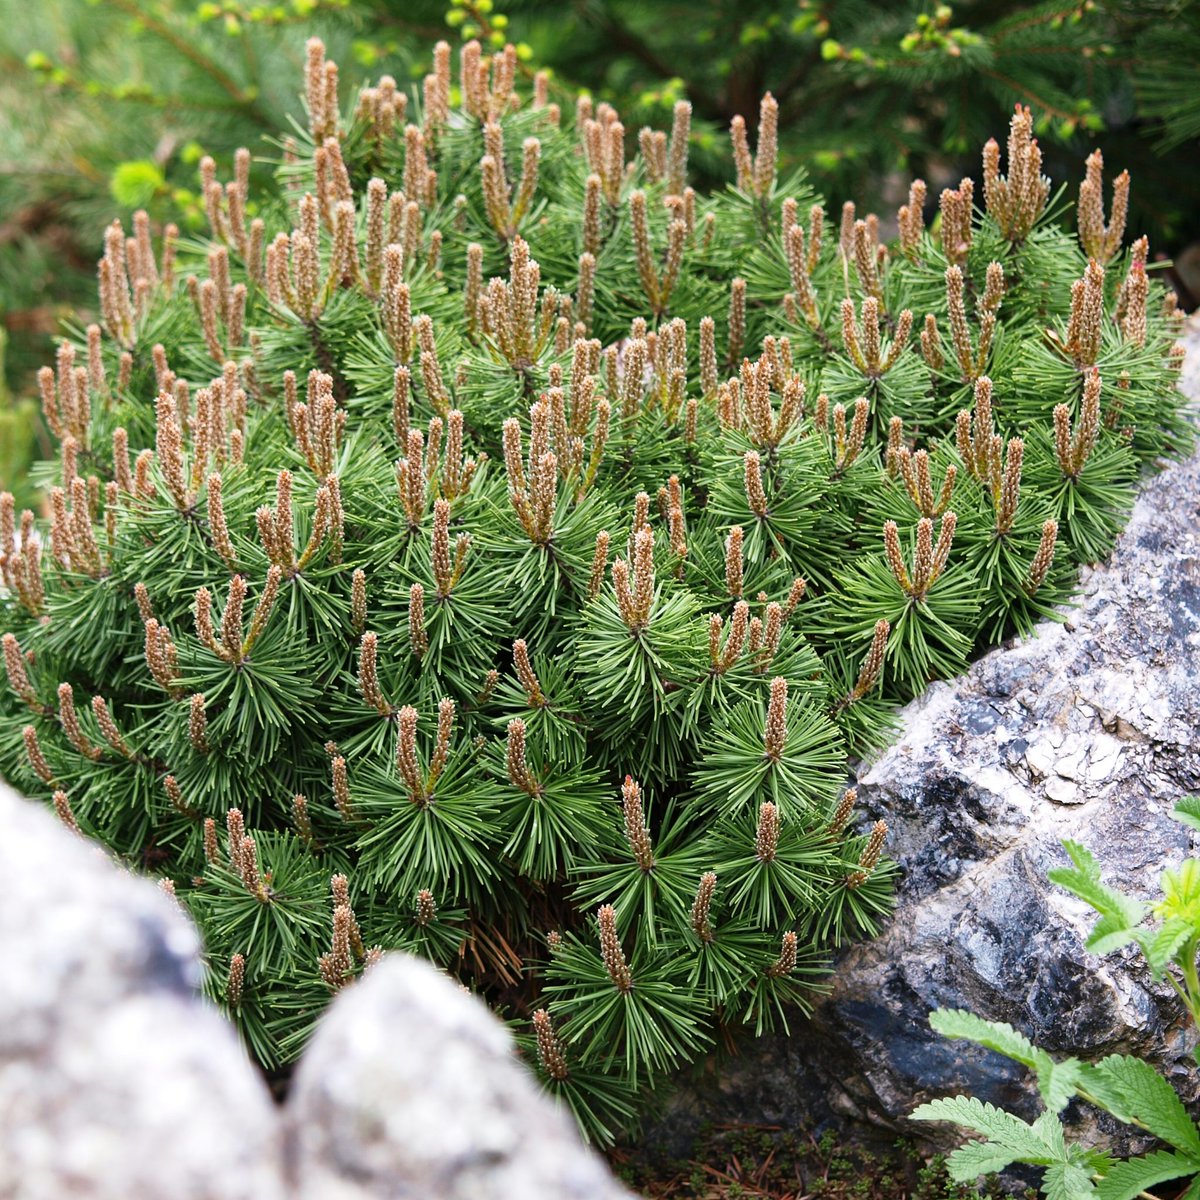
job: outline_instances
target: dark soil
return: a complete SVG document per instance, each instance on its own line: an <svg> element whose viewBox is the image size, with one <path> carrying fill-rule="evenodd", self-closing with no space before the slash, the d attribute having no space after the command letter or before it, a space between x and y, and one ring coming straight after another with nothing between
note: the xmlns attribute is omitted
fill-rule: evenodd
<svg viewBox="0 0 1200 1200"><path fill-rule="evenodd" d="M634 1191L653 1200L853 1200L972 1200L1013 1195L995 1180L986 1181L983 1190L951 1183L941 1157L927 1158L908 1143L898 1142L885 1154L842 1143L833 1133L787 1132L778 1127L737 1125L713 1127L704 1133L697 1145L697 1158L688 1162L656 1163L637 1150L617 1149L608 1156L615 1173ZM1034 1198L1037 1192L1031 1188L1024 1197Z"/></svg>

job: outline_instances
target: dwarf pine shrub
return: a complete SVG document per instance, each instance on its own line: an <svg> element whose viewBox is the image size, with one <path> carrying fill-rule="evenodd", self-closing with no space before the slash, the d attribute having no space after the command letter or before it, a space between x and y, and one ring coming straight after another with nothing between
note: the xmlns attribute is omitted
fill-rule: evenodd
<svg viewBox="0 0 1200 1200"><path fill-rule="evenodd" d="M1067 204L1042 175L1028 110L1014 114L1006 156L988 142L979 192L969 178L942 192L931 228L925 184L914 182L893 243L848 201L832 219L798 172L779 174L776 103L764 97L753 150L745 121L732 123L734 181L710 197L688 187L689 105L676 106L673 130L628 132L613 109L581 97L563 114L542 74L527 82L510 46L490 58L468 42L456 86L444 43L418 100L386 76L341 110L338 69L312 41L305 80L308 124L277 143L278 196L251 196L247 150L224 181L211 159L200 164L209 236L110 225L99 270L99 321L72 330L40 377L44 415L62 454L39 469L48 519L0 500L6 688L0 702L0 769L20 786L51 798L64 821L160 876L203 929L213 997L227 1007L259 1061L274 1068L297 1055L328 998L390 947L428 956L483 994L512 1022L545 1082L599 1141L636 1119L640 1096L734 1024L769 1030L818 988L828 952L847 937L871 934L891 894L883 822L859 831L846 760L886 739L896 705L1067 600L1077 564L1104 554L1122 524L1140 467L1182 443L1175 301L1149 279L1147 239L1122 243L1129 177L1117 177L1108 206L1098 154L1079 197L1079 241L1058 224Z"/></svg>

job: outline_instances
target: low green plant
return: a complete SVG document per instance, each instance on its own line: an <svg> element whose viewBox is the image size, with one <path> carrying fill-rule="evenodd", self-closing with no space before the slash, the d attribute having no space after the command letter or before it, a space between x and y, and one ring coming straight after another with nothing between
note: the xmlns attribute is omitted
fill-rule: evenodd
<svg viewBox="0 0 1200 1200"><path fill-rule="evenodd" d="M1074 1057L1056 1059L1007 1024L987 1021L961 1010L936 1010L929 1021L944 1036L964 1039L1013 1059L1035 1073L1038 1091L1046 1110L1033 1124L989 1104L965 1097L936 1100L913 1111L913 1120L950 1121L984 1137L951 1154L947 1165L953 1179L967 1181L1020 1164L1043 1168L1043 1194L1063 1200L1130 1200L1167 1181L1192 1180L1182 1195L1190 1200L1200 1195L1200 1131L1169 1081L1143 1059L1114 1053L1092 1064ZM1200 1011L1200 989L1197 985L1197 950L1200 945L1200 859L1189 857L1176 868L1166 868L1160 878L1161 899L1151 906L1102 883L1099 861L1078 842L1063 843L1074 866L1051 870L1049 878L1094 908L1100 916L1085 945L1100 955L1136 943L1156 981L1168 980L1181 999L1194 1026ZM1060 1113L1076 1097L1169 1146L1121 1161L1102 1149L1070 1141ZM1190 797L1179 804L1173 815L1196 830L1200 828L1200 800Z"/></svg>
<svg viewBox="0 0 1200 1200"><path fill-rule="evenodd" d="M6 688L0 699L0 770L24 788L50 794L64 820L163 877L203 930L211 987L268 1067L294 1059L326 1001L388 948L426 954L482 993L512 1022L544 1081L598 1141L634 1121L645 1093L711 1046L723 1025L770 1030L813 997L835 945L872 932L889 907L894 866L883 857L886 825L858 828L846 760L888 738L895 706L993 640L1058 613L1079 562L1105 549L1121 524L1140 466L1184 444L1175 301L1150 279L1147 239L1122 246L1128 178L1118 176L1108 217L1097 157L1080 196L1082 246L1063 228L1026 109L1014 114L1006 164L989 142L978 209L970 179L945 192L929 229L924 184L914 182L895 246L881 242L878 218L845 205L836 231L800 173L779 174L777 105L763 98L753 155L743 119L733 122L734 179L711 195L689 187L690 106L675 106L672 129L628 136L614 108L583 97L564 114L541 75L519 81L517 50L465 45L457 84L443 43L418 100L385 75L341 111L338 68L312 40L303 84L309 118L271 149L279 189L254 197L249 151L199 165L209 237L111 224L99 270L100 323L72 330L38 383L62 453L33 474L49 490L49 529L0 498Z"/></svg>

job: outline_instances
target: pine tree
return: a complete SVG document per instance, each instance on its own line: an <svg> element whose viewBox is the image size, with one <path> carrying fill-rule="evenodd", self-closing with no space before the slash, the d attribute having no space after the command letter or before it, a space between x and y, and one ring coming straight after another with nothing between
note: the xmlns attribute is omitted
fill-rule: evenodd
<svg viewBox="0 0 1200 1200"><path fill-rule="evenodd" d="M629 136L614 108L580 97L572 114L551 101L545 76L520 84L515 50L464 46L457 89L444 43L418 101L385 76L342 112L336 66L312 40L303 84L309 123L278 143L279 200L252 205L249 152L200 165L209 236L110 225L99 270L100 323L72 330L39 378L45 418L62 450L36 477L49 488L49 527L0 496L5 688L0 697L0 769L80 831L164 879L203 930L212 991L269 1068L294 1059L328 998L390 948L427 955L483 994L513 1023L544 1080L600 1142L635 1120L643 1094L711 1045L718 1026L776 1027L812 1000L834 946L874 931L890 900L885 824L857 831L846 760L886 740L897 705L989 643L1059 612L1078 564L1105 552L1120 526L1140 467L1184 445L1174 300L1149 278L1147 240L1123 246L1127 175L1108 189L1096 157L1079 198L1080 242L1058 225L1066 204L1044 177L1028 111L1014 114L1006 155L986 145L981 183L945 190L929 229L924 184L914 182L893 247L848 203L834 223L799 173L779 175L777 104L764 96L755 133L733 122L734 181L709 196L688 186L689 108L677 105L672 129Z"/></svg>

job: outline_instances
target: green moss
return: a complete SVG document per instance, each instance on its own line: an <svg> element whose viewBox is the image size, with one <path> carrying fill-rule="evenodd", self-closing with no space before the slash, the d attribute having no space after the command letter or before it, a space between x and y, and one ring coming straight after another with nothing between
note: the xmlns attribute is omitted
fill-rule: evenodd
<svg viewBox="0 0 1200 1200"><path fill-rule="evenodd" d="M836 1133L783 1132L777 1128L736 1125L701 1132L693 1159L683 1162L655 1162L638 1150L610 1152L609 1157L618 1176L637 1193L654 1200L730 1200L734 1197L754 1197L760 1200L793 1200L799 1196L823 1200L983 1200L1014 1195L991 1176L979 1188L952 1183L941 1155L926 1156L913 1143L899 1139L894 1145L868 1147L843 1139ZM1020 1195L1030 1200L1037 1194L1032 1188Z"/></svg>

